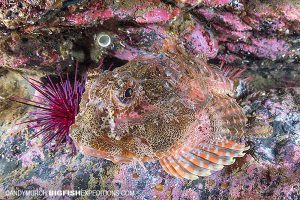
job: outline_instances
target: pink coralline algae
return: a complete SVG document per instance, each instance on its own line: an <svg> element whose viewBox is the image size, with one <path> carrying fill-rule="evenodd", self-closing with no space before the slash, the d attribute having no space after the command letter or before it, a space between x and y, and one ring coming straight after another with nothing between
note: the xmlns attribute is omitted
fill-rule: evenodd
<svg viewBox="0 0 300 200"><path fill-rule="evenodd" d="M252 38L250 44L243 43L227 44L227 47L231 52L238 53L241 51L252 54L260 58L267 58L271 60L275 60L288 53L289 45L285 41L276 39L274 38L270 39L262 38Z"/></svg>
<svg viewBox="0 0 300 200"><path fill-rule="evenodd" d="M293 4L281 4L279 7L281 12L288 21L291 21L296 23L300 23L300 15L299 10L292 5Z"/></svg>
<svg viewBox="0 0 300 200"><path fill-rule="evenodd" d="M218 45L217 41L214 37L213 33L211 31L207 30L202 26L198 24L197 25L188 27L180 34L182 34L183 42L185 46L190 52L191 53L195 55L205 55L209 58L213 58L217 55L218 49Z"/></svg>
<svg viewBox="0 0 300 200"><path fill-rule="evenodd" d="M291 34L294 32L299 33L300 29L299 28L300 19L299 10L299 6L297 2L289 1L291 2L278 2L273 4L261 3L253 4L249 4L249 15L243 17L244 21L254 28L258 30L266 29L267 31L287 34Z"/></svg>
<svg viewBox="0 0 300 200"><path fill-rule="evenodd" d="M164 22L169 20L173 18L172 13L169 13L167 10L163 9L156 8L152 10L151 10L144 14L136 16L136 22L141 23L151 23Z"/></svg>
<svg viewBox="0 0 300 200"><path fill-rule="evenodd" d="M158 1L152 0L150 1L141 1L141 4L137 4L128 2L120 2L113 4L106 3L102 2L94 2L88 4L89 9L85 11L81 12L75 14L71 13L67 16L65 16L67 20L62 23L70 23L73 25L86 25L94 23L98 20L103 21L113 18L126 19L126 18L135 20L138 23L144 24L145 23L149 24L154 23L167 22L175 17L179 14L180 10L176 8L171 8Z"/></svg>
<svg viewBox="0 0 300 200"><path fill-rule="evenodd" d="M228 28L232 30L239 31L248 31L252 30L252 28L240 19L239 16L234 14L230 12L215 12L214 10L210 10L202 8L198 9L197 8L197 13L203 16L208 20L210 21L217 22L212 24L214 25L217 24Z"/></svg>
<svg viewBox="0 0 300 200"><path fill-rule="evenodd" d="M123 60L131 60L138 57L151 58L156 52L156 54L161 52L164 44L164 39L168 38L168 34L164 28L160 26L153 24L146 27L134 28L128 28L126 31L126 36L118 36L119 43L118 45L118 41L115 41L115 46L110 52L116 57Z"/></svg>
<svg viewBox="0 0 300 200"><path fill-rule="evenodd" d="M231 3L231 0L174 0L179 4L185 4L191 6L203 5L216 7L219 6L223 6Z"/></svg>
<svg viewBox="0 0 300 200"><path fill-rule="evenodd" d="M215 30L215 36L218 40L221 46L225 45L227 50L228 50L235 55L239 55L242 51L245 54L249 54L252 56L274 60L280 59L284 56L291 54L291 44L287 41L283 39L284 35L288 35L299 32L298 28L299 26L299 14L299 6L296 5L290 2L285 4L282 3L266 4L259 2L255 4L250 3L243 8L243 13L239 10L236 12L221 11L214 8L209 8L203 7L196 9L196 13L210 22L210 24ZM289 18L286 8L291 7L291 15ZM268 34L256 34L263 31ZM229 57L227 56L223 56L219 53L218 57ZM226 60L231 62L236 60ZM278 37L277 35L281 35L282 37ZM227 51L226 54L230 54Z"/></svg>
<svg viewBox="0 0 300 200"><path fill-rule="evenodd" d="M92 7L92 9L75 15L71 14L70 16L66 16L66 22L68 22L74 25L84 25L90 22L92 22L98 20L106 20L113 17L114 16L112 10L108 8L109 9L102 10L98 10L100 9L96 7Z"/></svg>
<svg viewBox="0 0 300 200"><path fill-rule="evenodd" d="M231 3L231 0L204 0L203 3L204 5L211 6L223 6Z"/></svg>

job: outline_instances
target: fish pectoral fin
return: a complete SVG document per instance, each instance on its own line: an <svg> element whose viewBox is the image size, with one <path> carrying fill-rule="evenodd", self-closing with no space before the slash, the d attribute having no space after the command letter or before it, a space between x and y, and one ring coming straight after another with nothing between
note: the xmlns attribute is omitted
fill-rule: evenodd
<svg viewBox="0 0 300 200"><path fill-rule="evenodd" d="M208 107L209 118L211 123L212 131L216 134L224 135L229 136L245 136L245 131L244 127L245 127L247 122L247 118L242 109L238 104L234 98L225 95L215 94L213 98Z"/></svg>
<svg viewBox="0 0 300 200"><path fill-rule="evenodd" d="M242 136L245 137L262 138L267 137L271 135L273 131L272 127L267 123L263 121L256 120L256 123L251 122L251 119L248 123L248 119L245 114L241 106L239 106L235 99L226 95L214 94L212 99L207 107L210 121L213 133L217 135L222 135L229 136L230 139L239 138ZM247 123L251 124L251 128L245 128Z"/></svg>
<svg viewBox="0 0 300 200"><path fill-rule="evenodd" d="M185 147L181 149L175 151L171 153L171 155L164 157L159 160L161 165L165 171L169 174L181 179L183 178L193 180L203 177L211 175L213 172L221 170L226 165L232 165L235 161L235 157L241 157L245 155L244 151L248 150L250 148L242 144L237 143L233 141L225 140L227 141L220 142L213 144L208 144L200 145L194 148L189 147Z"/></svg>

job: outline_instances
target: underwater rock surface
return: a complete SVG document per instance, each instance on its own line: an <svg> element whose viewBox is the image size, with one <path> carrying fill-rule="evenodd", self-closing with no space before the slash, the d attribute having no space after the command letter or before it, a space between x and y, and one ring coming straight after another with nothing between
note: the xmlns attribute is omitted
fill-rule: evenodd
<svg viewBox="0 0 300 200"><path fill-rule="evenodd" d="M231 166L206 178L200 178L194 181L183 181L171 176L162 170L158 163L147 163L144 170L141 166L124 165L116 165L106 160L83 156L79 154L72 158L67 150L62 148L56 153L50 152L48 148L41 147L39 139L28 140L28 132L19 131L14 134L9 134L5 131L1 130L1 158L0 162L1 190L2 196L6 191L15 189L26 190L45 190L49 189L56 190L81 189L134 191L133 199L152 199L156 197L160 199L179 199L183 198L192 199L218 199L222 198L243 199L267 198L276 199L295 199L299 198L300 156L300 123L299 119L300 115L299 105L300 89L279 89L277 90L269 90L263 93L254 94L245 99L242 103L247 114L271 120L274 130L273 135L269 138L251 141L251 151L244 157L239 159Z"/></svg>
<svg viewBox="0 0 300 200"><path fill-rule="evenodd" d="M0 1L0 172L0 199L24 199L29 197L8 194L8 191L27 190L87 190L132 191L119 196L109 195L97 196L90 195L89 199L114 199L122 196L128 199L300 199L300 3L296 1L240 1L232 0L202 1L194 0L158 1L154 0L116 1L112 0L94 1L73 0L69 1L15 1ZM71 156L71 148L64 144L56 153L52 151L53 143L41 147L42 137L29 138L36 130L26 128L27 124L18 124L26 119L31 108L7 100L13 95L27 97L33 96L34 91L22 77L32 77L44 81L46 74L57 75L57 65L63 74L74 73L74 59L81 62L80 75L91 69L112 70L136 58L152 58L163 53L162 49L169 46L163 42L170 35L178 38L191 56L207 58L209 63L219 65L223 64L230 69L248 67L247 71L242 74L243 77L252 77L252 81L238 86L239 96L238 101L249 119L250 130L256 131L263 128L263 123L271 125L273 129L271 136L261 139L249 139L248 144L252 147L243 158L237 159L235 163L212 175L194 181L180 180L167 174L158 163L146 163L145 167L127 164L117 165L107 160L80 155ZM108 46L98 43L99 34L107 34L112 41ZM58 199L58 197L49 197L41 195L34 199ZM76 196L64 199L80 199L84 197Z"/></svg>

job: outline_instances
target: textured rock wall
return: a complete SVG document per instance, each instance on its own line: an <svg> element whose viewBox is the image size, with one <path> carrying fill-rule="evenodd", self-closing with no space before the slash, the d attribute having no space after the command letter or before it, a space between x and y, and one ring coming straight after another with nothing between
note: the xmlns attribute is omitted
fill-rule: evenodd
<svg viewBox="0 0 300 200"><path fill-rule="evenodd" d="M298 1L249 1L223 0L199 1L195 0L159 1L154 0L116 1L112 0L96 1L72 0L73 1L50 0L18 1L0 1L0 150L0 199L23 199L24 197L8 197L7 190L18 190L51 189L56 190L81 189L132 190L135 194L127 199L300 199L300 109L299 105L300 93L299 89L300 83L300 5ZM80 61L80 74L87 70L99 67L112 70L137 57L155 57L162 53L163 40L171 35L179 40L191 55L206 58L211 63L219 65L223 62L228 69L249 67L242 77L253 77L251 82L239 87L241 93L239 100L252 123L253 130L262 128L258 122L267 121L273 128L273 133L269 138L249 140L252 148L246 156L237 160L235 164L211 176L193 181L179 180L166 174L157 163L147 163L145 167L128 165L115 165L108 161L84 156L80 154L71 157L68 146L60 148L58 152L51 152L51 144L41 147L41 138L29 139L34 130L27 130L25 124L16 124L26 118L29 108L9 101L8 97L16 95L27 97L32 96L34 91L21 76L43 78L47 73L55 76L58 65L63 73L74 71L74 60ZM107 33L112 39L112 45L106 48L98 47L94 38L100 33Z"/></svg>

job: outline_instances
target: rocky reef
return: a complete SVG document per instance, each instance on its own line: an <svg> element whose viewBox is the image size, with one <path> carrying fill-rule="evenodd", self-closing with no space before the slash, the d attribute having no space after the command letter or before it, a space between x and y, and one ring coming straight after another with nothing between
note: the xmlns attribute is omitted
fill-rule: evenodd
<svg viewBox="0 0 300 200"><path fill-rule="evenodd" d="M129 1L115 0L88 1L84 0L30 0L24 1L12 0L0 1L0 167L0 199L114 199L118 198L133 199L300 199L300 31L300 2L291 0L278 1L219 0L152 0L148 1L140 0ZM267 138L249 139L248 143L251 147L246 156L237 159L235 163L212 175L192 181L180 180L169 175L160 167L159 163L146 163L144 167L139 165L125 164L116 165L107 160L85 156L81 154L72 155L72 149L65 143L57 151L53 151L53 142L42 147L42 137L30 138L36 130L21 122L26 120L32 108L10 100L14 95L30 99L36 92L25 79L33 78L45 83L49 74L54 80L59 79L58 73L74 75L75 69L75 62L79 62L78 74L81 78L89 71L98 71L113 70L136 58L155 58L164 54L164 50L172 47L166 42L168 38L172 38L180 43L189 55L206 60L211 64L225 67L231 70L243 68L248 69L240 76L252 81L241 81L237 87L239 103L243 108L249 120L249 131L261 131L267 124L273 129ZM41 192L35 195L17 194L12 192L21 191L104 191L108 192L87 195L67 194L63 198L59 192L54 196Z"/></svg>

